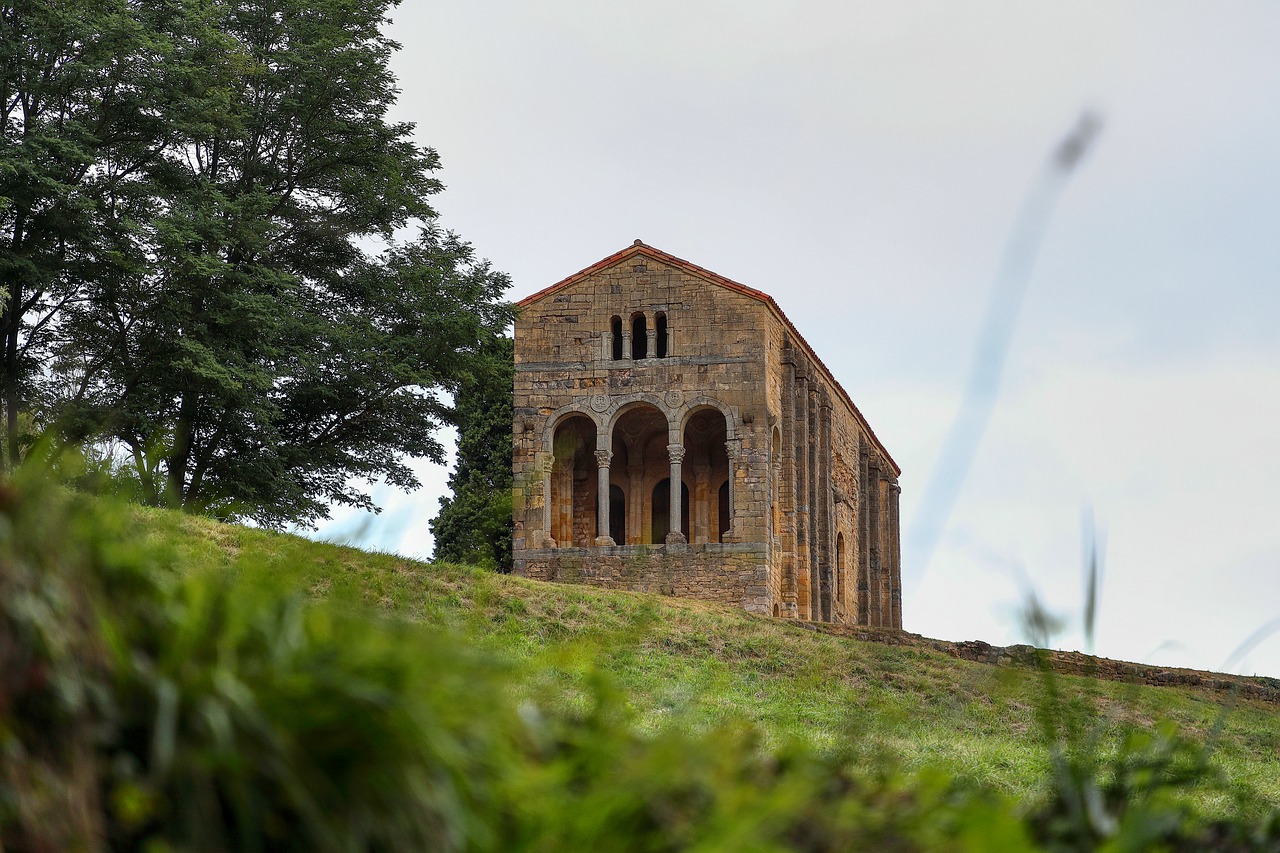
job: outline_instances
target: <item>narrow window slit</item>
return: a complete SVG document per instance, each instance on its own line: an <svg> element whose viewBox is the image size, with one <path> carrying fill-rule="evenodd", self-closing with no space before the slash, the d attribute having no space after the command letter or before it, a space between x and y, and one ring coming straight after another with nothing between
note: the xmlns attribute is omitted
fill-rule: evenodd
<svg viewBox="0 0 1280 853"><path fill-rule="evenodd" d="M644 359L648 357L647 347L648 341L646 316L642 313L638 313L632 317L632 358L636 360Z"/></svg>

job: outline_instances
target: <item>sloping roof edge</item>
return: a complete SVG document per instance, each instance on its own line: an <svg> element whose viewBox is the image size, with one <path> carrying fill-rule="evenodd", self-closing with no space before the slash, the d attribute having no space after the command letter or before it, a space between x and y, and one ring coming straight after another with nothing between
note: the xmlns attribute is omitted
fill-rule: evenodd
<svg viewBox="0 0 1280 853"><path fill-rule="evenodd" d="M895 471L895 476L901 475L901 469L878 437L845 389L770 295L734 281L707 269L636 240L633 244L561 280L518 301L517 305L523 308L635 255L645 256L765 304L796 340L851 411L859 423Z"/></svg>

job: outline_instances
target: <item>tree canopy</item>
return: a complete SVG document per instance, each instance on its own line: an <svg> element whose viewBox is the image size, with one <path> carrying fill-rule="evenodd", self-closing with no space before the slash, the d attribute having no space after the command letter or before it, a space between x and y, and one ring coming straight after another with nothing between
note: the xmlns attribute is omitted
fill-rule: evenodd
<svg viewBox="0 0 1280 853"><path fill-rule="evenodd" d="M144 500L274 525L322 519L330 502L373 508L360 482L379 478L408 489L418 484L404 457L443 458L434 430L450 411L446 401L486 341L502 333L512 315L501 295L509 282L442 226L426 198L441 190L437 152L414 142L413 125L389 119L397 89L387 61L398 46L382 33L393 0L239 0L18 2L2 4L5 121L0 163L0 270L5 273L3 384L10 465L19 458L23 412L71 440L110 447Z"/></svg>

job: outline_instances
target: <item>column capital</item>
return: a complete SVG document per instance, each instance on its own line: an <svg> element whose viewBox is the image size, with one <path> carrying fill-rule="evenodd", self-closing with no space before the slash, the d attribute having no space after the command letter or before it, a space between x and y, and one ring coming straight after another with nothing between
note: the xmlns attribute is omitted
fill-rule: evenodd
<svg viewBox="0 0 1280 853"><path fill-rule="evenodd" d="M725 440L726 455L731 463L736 463L742 455L742 438L736 437Z"/></svg>
<svg viewBox="0 0 1280 853"><path fill-rule="evenodd" d="M669 444L667 448L670 462L677 464L682 463L686 450L682 444Z"/></svg>
<svg viewBox="0 0 1280 853"><path fill-rule="evenodd" d="M596 450L594 453L598 467L607 469L609 467L612 455L612 452L608 450Z"/></svg>

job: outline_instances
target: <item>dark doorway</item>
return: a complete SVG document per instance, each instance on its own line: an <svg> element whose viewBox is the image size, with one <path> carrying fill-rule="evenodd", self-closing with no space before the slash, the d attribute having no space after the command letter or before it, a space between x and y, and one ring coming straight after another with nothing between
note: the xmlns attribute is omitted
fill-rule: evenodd
<svg viewBox="0 0 1280 853"><path fill-rule="evenodd" d="M609 525L610 535L614 542L620 545L626 544L626 531L625 527L626 513L624 491L617 485L611 485L609 491L610 500L609 507Z"/></svg>
<svg viewBox="0 0 1280 853"><path fill-rule="evenodd" d="M718 541L724 542L724 536L730 529L730 513L729 484L727 480L719 489L718 498Z"/></svg>
<svg viewBox="0 0 1280 853"><path fill-rule="evenodd" d="M660 481L654 488L652 495L652 544L663 544L667 535L670 531L670 478ZM681 483L681 529L687 539L689 535L689 493L687 484Z"/></svg>

